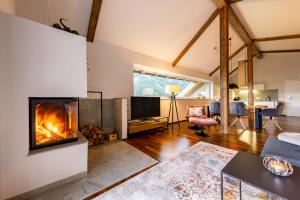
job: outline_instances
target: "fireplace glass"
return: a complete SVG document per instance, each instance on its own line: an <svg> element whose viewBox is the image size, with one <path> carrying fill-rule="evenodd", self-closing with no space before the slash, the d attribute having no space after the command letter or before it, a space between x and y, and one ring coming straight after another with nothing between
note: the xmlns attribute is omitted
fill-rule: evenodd
<svg viewBox="0 0 300 200"><path fill-rule="evenodd" d="M30 150L38 149L41 148L60 144L75 141L78 139L78 98L49 98L29 97L30 111Z"/></svg>

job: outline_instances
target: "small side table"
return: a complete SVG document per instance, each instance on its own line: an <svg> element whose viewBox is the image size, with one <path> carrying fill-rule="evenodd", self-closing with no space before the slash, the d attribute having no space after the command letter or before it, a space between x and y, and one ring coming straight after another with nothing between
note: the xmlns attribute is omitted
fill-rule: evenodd
<svg viewBox="0 0 300 200"><path fill-rule="evenodd" d="M246 184L250 186L260 190L272 196L280 199L297 200L299 199L300 172L300 168L294 167L294 172L291 176L283 177L277 176L265 169L262 163L262 159L258 156L248 153L242 152L238 152L234 158L225 166L221 172L221 198L224 199L224 176L232 178L239 182L239 195L242 200L242 184Z"/></svg>

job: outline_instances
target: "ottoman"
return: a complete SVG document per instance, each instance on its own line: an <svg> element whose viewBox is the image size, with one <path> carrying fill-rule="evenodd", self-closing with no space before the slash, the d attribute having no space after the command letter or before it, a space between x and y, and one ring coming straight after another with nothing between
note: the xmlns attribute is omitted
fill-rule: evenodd
<svg viewBox="0 0 300 200"><path fill-rule="evenodd" d="M190 123L191 123L199 127L199 132L198 130L197 135L202 136L208 136L208 135L204 133L205 128L206 126L210 126L217 125L218 123L217 121L211 118L204 118L194 117L190 117L189 119Z"/></svg>

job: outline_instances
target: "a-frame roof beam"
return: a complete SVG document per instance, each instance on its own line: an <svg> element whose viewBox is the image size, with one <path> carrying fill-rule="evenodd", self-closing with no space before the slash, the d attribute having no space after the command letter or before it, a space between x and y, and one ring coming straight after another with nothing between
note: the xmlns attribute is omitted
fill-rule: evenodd
<svg viewBox="0 0 300 200"><path fill-rule="evenodd" d="M172 65L173 67L177 65L178 63L182 58L188 51L199 38L207 28L214 20L218 15L219 14L219 10L217 8L211 15L205 23L199 30L192 39L180 53L174 61L173 61ZM243 0L229 0L229 4L237 3L238 2Z"/></svg>
<svg viewBox="0 0 300 200"><path fill-rule="evenodd" d="M229 4L237 3L238 2L243 1L241 0L229 0Z"/></svg>
<svg viewBox="0 0 300 200"><path fill-rule="evenodd" d="M94 40L95 35L97 26L100 13L102 2L102 0L93 0L91 13L89 23L87 35L87 41L89 42L93 42Z"/></svg>
<svg viewBox="0 0 300 200"><path fill-rule="evenodd" d="M236 31L244 41L246 44L250 44L253 43L251 38L249 34L237 16L231 7L229 5L229 21L230 23ZM262 56L259 51L259 50L256 45L253 45L253 51L256 57L258 58L262 58Z"/></svg>
<svg viewBox="0 0 300 200"><path fill-rule="evenodd" d="M233 27L246 44L250 44L253 43L251 38L249 34L244 26L239 19L234 11L230 5L228 6L229 12L229 22ZM222 0L213 0L213 1L219 9L223 7L226 4L230 3L230 1ZM262 58L262 55L256 45L254 45L253 50L257 58Z"/></svg>
<svg viewBox="0 0 300 200"><path fill-rule="evenodd" d="M245 43L243 46L242 46L229 57L229 61L230 60L233 58L247 46ZM220 66L216 67L210 74L209 72L209 76L211 76L215 73L220 69Z"/></svg>
<svg viewBox="0 0 300 200"><path fill-rule="evenodd" d="M300 34L295 34L293 35L278 36L272 37L261 38L253 39L253 42L259 42L270 41L283 40L292 39L296 39L300 38Z"/></svg>
<svg viewBox="0 0 300 200"><path fill-rule="evenodd" d="M300 49L287 49L285 50L269 50L261 51L261 53L295 53L300 52Z"/></svg>
<svg viewBox="0 0 300 200"><path fill-rule="evenodd" d="M218 15L219 13L219 9L216 9L210 16L204 24L198 31L186 46L180 53L173 62L172 65L174 68L181 59L188 51L199 38L205 31L208 27L214 20Z"/></svg>

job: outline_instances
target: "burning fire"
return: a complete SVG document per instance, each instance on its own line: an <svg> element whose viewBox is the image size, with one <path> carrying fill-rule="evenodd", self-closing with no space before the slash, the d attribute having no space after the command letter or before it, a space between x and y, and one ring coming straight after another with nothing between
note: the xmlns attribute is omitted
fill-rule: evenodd
<svg viewBox="0 0 300 200"><path fill-rule="evenodd" d="M38 104L35 109L35 114L36 118L35 122L36 126L36 144L46 143L50 142L54 142L72 137L76 137L76 131L72 131L72 113L67 111L62 105L47 103Z"/></svg>

